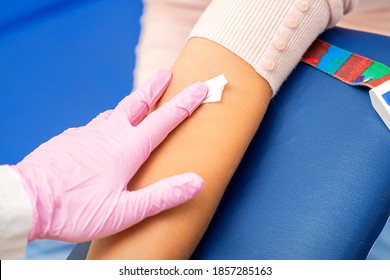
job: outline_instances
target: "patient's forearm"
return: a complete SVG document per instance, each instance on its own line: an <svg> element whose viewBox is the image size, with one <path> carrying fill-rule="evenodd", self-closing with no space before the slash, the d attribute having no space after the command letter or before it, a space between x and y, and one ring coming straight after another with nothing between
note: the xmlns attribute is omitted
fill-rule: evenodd
<svg viewBox="0 0 390 280"><path fill-rule="evenodd" d="M173 79L161 102L166 102L182 89L196 81L203 81L224 73L229 83L225 88L221 102L202 105L194 114L174 131L167 138L153 153L129 184L129 189L134 190L148 185L165 177L185 172L195 172L204 178L205 184L201 194L188 203L150 218L135 226L114 236L93 242L88 257L92 258L137 259L186 259L191 255L207 227L227 185L242 157L260 122L271 98L270 86L246 63L238 57L218 44L199 38L192 38L188 43L172 69Z"/></svg>

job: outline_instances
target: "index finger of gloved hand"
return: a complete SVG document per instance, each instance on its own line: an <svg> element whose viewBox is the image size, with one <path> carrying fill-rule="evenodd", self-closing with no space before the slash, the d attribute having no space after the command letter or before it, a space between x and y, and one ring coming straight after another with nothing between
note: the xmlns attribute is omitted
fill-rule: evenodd
<svg viewBox="0 0 390 280"><path fill-rule="evenodd" d="M170 101L165 103L159 108L150 114L138 125L137 129L141 130L151 145L150 149L151 151L161 143L172 130L195 111L206 97L208 89L206 85L202 82L198 82L188 87L178 94Z"/></svg>
<svg viewBox="0 0 390 280"><path fill-rule="evenodd" d="M168 209L175 207L191 199L195 196L202 190L204 183L203 179L198 175L194 173L187 173L170 177L157 182L147 187L137 191L127 192L122 196L115 209L115 215L119 215L116 220L122 221L122 228L127 228L141 221L146 218L157 214Z"/></svg>
<svg viewBox="0 0 390 280"><path fill-rule="evenodd" d="M172 75L170 71L165 69L161 69L154 74L151 78L140 86L133 92L122 100L114 110L118 113L125 113L130 123L134 126L139 124L145 117L164 92L168 85L171 79Z"/></svg>

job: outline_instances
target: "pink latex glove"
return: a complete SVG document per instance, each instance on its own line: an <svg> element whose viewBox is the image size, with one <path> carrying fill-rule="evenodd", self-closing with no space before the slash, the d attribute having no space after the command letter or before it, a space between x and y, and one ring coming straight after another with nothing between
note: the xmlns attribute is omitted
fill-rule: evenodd
<svg viewBox="0 0 390 280"><path fill-rule="evenodd" d="M83 127L69 129L40 146L15 166L10 166L20 175L33 208L33 226L28 241L36 239L54 239L73 242L80 242L108 236L131 226L148 217L187 201L199 193L203 185L203 180L195 173L188 173L164 179L138 191L127 191L127 184L148 157L155 147L159 145L170 132L196 109L205 98L207 93L207 86L199 82L187 88L156 110L148 115L150 110L163 93L170 82L171 74L168 70L160 70L148 81L120 102L115 109L104 112Z"/></svg>

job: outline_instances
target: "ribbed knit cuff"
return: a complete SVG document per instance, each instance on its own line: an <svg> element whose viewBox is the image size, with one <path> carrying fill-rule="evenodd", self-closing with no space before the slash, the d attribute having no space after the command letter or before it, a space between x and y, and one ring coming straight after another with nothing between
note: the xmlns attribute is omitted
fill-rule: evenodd
<svg viewBox="0 0 390 280"><path fill-rule="evenodd" d="M307 49L316 38L322 32L329 26L336 23L342 15L346 6L350 7L350 0L274 0L270 1L252 0L213 0L196 24L189 37L203 37L222 45L249 63L261 76L267 80L275 94L281 85L297 64Z"/></svg>

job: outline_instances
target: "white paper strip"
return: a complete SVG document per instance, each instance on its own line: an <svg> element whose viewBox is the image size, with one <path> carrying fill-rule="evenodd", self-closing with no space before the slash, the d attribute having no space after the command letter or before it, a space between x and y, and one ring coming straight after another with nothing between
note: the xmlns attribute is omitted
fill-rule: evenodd
<svg viewBox="0 0 390 280"><path fill-rule="evenodd" d="M220 75L204 82L208 87L208 93L206 99L202 102L205 103L217 102L221 101L222 97L222 93L224 89L224 87L228 82L223 74Z"/></svg>

